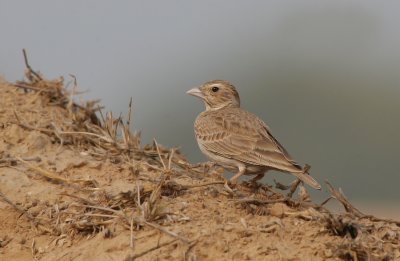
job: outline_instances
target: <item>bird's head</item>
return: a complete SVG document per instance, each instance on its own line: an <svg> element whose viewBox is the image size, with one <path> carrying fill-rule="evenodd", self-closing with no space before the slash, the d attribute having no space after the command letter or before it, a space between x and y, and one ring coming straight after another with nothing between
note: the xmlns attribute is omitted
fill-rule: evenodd
<svg viewBox="0 0 400 261"><path fill-rule="evenodd" d="M227 107L240 107L240 99L238 93L233 85L227 81L219 80L212 80L214 81L209 81L201 85L200 87L192 89L186 92L189 94L201 98L204 102L206 110L216 110Z"/></svg>

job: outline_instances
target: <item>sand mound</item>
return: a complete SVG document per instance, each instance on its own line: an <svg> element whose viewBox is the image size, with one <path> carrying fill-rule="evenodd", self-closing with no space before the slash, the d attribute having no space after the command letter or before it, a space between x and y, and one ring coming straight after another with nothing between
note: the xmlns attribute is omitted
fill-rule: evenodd
<svg viewBox="0 0 400 261"><path fill-rule="evenodd" d="M62 79L46 80L27 65L26 81L13 84L0 80L0 221L0 260L292 260L400 260L400 222L380 219L365 215L350 205L340 192L329 186L333 196L347 208L345 213L333 213L323 206L311 202L304 187L300 187L294 192L284 185L270 186L243 183L232 189L224 185L220 169L204 165L190 165L177 149L164 147L158 144L140 145L140 135L129 131L130 112L125 123L121 117L115 119L112 114L102 115L95 101L80 105L73 102L75 85L65 88Z"/></svg>

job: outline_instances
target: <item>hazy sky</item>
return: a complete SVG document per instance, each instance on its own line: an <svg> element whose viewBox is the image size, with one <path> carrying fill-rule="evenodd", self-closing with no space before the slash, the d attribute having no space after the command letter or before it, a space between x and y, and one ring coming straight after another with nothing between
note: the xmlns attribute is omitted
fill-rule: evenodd
<svg viewBox="0 0 400 261"><path fill-rule="evenodd" d="M235 83L241 95L243 106L263 118L276 136L299 162L312 164L312 173L321 181L328 179L341 188L352 198L377 198L396 202L400 199L398 161L400 141L399 105L400 91L400 56L399 1L283 1L112 1L97 0L89 1L12 1L0 0L0 74L10 81L22 79L24 67L21 49L27 48L31 65L51 79L62 75L68 80L68 73L76 76L81 90L90 90L86 97L101 99L108 109L116 113L125 112L131 95L134 101L133 128L142 130L144 142L149 142L155 136L160 143L170 146L180 146L191 161L203 160L194 140L192 127L195 117L203 108L199 101L185 94L186 90L212 79L225 79Z"/></svg>

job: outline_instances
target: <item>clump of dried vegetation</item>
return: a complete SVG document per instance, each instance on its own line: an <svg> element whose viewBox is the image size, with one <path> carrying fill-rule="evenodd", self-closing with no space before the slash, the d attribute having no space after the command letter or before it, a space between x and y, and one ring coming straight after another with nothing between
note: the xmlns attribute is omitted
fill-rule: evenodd
<svg viewBox="0 0 400 261"><path fill-rule="evenodd" d="M341 191L336 189L327 181L331 196L321 204L312 203L306 190L298 180L289 186L278 183L273 186L248 184L244 182L233 189L226 185L219 168L204 164L190 165L176 148L168 149L158 144L155 139L152 144L141 146L140 141L140 133L132 133L129 128L131 124L132 100L129 104L127 121L120 115L115 118L111 113L103 114L97 100L81 104L74 103L77 85L76 79L72 75L72 89L64 85L64 79L48 80L30 67L24 50L26 69L26 81L19 81L11 85L28 93L36 93L44 103L62 108L66 115L64 119L54 119L46 125L38 126L32 125L15 112L15 124L30 131L38 131L51 137L53 141L61 147L68 146L101 160L128 166L134 179L135 189L127 191L110 191L101 187L95 179L71 178L60 175L39 165L40 158L26 158L1 155L0 161L1 167L21 165L46 181L84 192L84 196L73 193L63 193L70 201L52 205L34 202L29 206L20 206L16 204L0 191L0 198L29 220L33 230L55 236L55 244L81 236L92 236L101 232L106 237L111 237L115 231L110 228L117 226L131 233L130 246L135 247L135 231L144 227L156 230L171 237L171 241L160 244L128 258L132 260L178 240L187 245L188 251L197 243L197 239L188 238L163 227L163 222L177 218L163 204L163 198L177 198L195 188L204 188L213 193L223 195L252 215L290 216L318 223L333 235L344 238L341 244L326 244L328 256L340 258L344 260L391 260L395 258L394 250L400 248L400 221L382 219L362 213L349 202ZM324 206L333 198L343 205L345 213L334 213ZM260 227L260 231L269 232L280 226L275 224L267 227ZM202 183L202 178L205 172L211 173L212 181ZM37 254L34 241L32 245L33 257ZM183 181L186 179L197 180L196 184ZM277 211L274 205L285 206Z"/></svg>

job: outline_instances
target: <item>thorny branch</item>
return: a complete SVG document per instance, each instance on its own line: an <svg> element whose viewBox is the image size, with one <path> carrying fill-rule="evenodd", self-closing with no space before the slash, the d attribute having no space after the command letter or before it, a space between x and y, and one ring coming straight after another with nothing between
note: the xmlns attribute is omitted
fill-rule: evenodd
<svg viewBox="0 0 400 261"><path fill-rule="evenodd" d="M368 215L364 214L352 205L345 196L341 190L341 189L337 190L327 181L325 181L332 196L330 196L336 199L342 204L346 211L347 212L357 217L358 218L364 219L368 219L372 221L385 221L383 222L393 223L400 227L400 221L395 220L391 219L380 218L370 215Z"/></svg>

